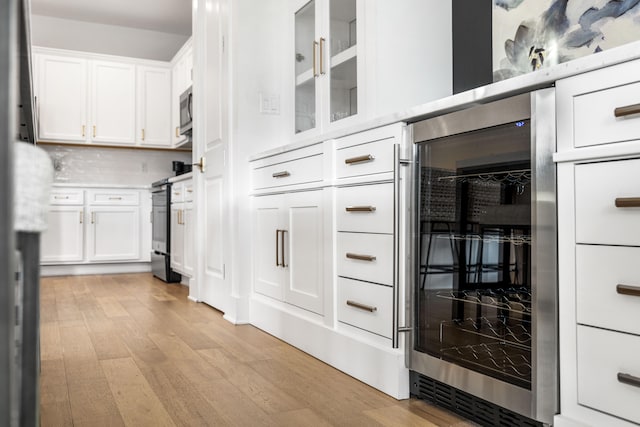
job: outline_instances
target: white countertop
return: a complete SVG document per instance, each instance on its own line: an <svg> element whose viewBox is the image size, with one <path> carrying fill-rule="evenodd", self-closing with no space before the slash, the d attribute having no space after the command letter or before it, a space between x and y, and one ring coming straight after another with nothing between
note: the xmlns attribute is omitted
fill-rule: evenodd
<svg viewBox="0 0 640 427"><path fill-rule="evenodd" d="M255 154L248 158L252 161L315 144L324 141L398 122L405 122L409 123L459 110L477 103L484 103L494 100L553 85L557 80L639 58L640 58L640 40L628 44L559 64L533 72L494 83L423 104L414 107L406 110L365 121L356 125L328 132L306 139Z"/></svg>
<svg viewBox="0 0 640 427"><path fill-rule="evenodd" d="M190 172L183 174L169 178L169 180L168 181L172 183L177 182L183 181L185 180L192 179L193 175L193 172Z"/></svg>
<svg viewBox="0 0 640 427"><path fill-rule="evenodd" d="M54 182L52 187L73 188L102 188L125 189L140 189L147 190L151 188L151 185L145 185L137 184L139 185L113 184L97 184L75 183L66 183Z"/></svg>

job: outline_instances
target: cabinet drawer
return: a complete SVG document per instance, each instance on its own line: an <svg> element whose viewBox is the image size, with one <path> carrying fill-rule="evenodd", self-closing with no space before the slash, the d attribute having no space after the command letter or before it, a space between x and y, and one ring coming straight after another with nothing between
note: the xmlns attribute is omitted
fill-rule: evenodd
<svg viewBox="0 0 640 427"><path fill-rule="evenodd" d="M640 138L640 114L630 114L618 117L614 114L615 110L624 107L640 104L640 82L605 89L575 96L573 100L574 110L575 147L583 147L636 139Z"/></svg>
<svg viewBox="0 0 640 427"><path fill-rule="evenodd" d="M336 218L338 231L344 231L378 233L385 233L392 234L394 225L394 187L393 183L379 184L337 188L336 196Z"/></svg>
<svg viewBox="0 0 640 427"><path fill-rule="evenodd" d="M138 191L117 190L111 189L106 189L102 190L92 190L88 191L88 203L92 205L139 205L140 200Z"/></svg>
<svg viewBox="0 0 640 427"><path fill-rule="evenodd" d="M54 188L51 192L49 201L51 205L82 205L84 202L84 194L83 190L75 189L60 189Z"/></svg>
<svg viewBox="0 0 640 427"><path fill-rule="evenodd" d="M323 181L323 170L322 155L315 155L313 156L276 164L254 169L252 172L252 177L254 189L260 189Z"/></svg>
<svg viewBox="0 0 640 427"><path fill-rule="evenodd" d="M393 235L387 234L376 234L358 233L338 232L337 237L337 274L341 276L393 286L394 261L393 257L394 251L393 243L394 243Z"/></svg>
<svg viewBox="0 0 640 427"><path fill-rule="evenodd" d="M577 322L584 324L636 334L640 335L640 273L637 267L637 263L640 258L640 248L585 245L577 245L576 252L576 288ZM624 286L618 290L618 285Z"/></svg>
<svg viewBox="0 0 640 427"><path fill-rule="evenodd" d="M183 190L184 196L184 200L185 202L189 201L193 201L193 181L189 180L184 182Z"/></svg>
<svg viewBox="0 0 640 427"><path fill-rule="evenodd" d="M578 403L636 423L640 423L640 356L640 337L631 335L582 326L578 326L577 333ZM635 386L621 381L629 380L634 383L634 376L637 381Z"/></svg>
<svg viewBox="0 0 640 427"><path fill-rule="evenodd" d="M184 182L177 182L172 184L171 191L171 203L176 203L183 202L184 200Z"/></svg>
<svg viewBox="0 0 640 427"><path fill-rule="evenodd" d="M616 207L616 199L640 198L640 159L576 165L575 167L576 239L578 243L602 244L636 246L640 245L640 207Z"/></svg>
<svg viewBox="0 0 640 427"><path fill-rule="evenodd" d="M392 331L392 320L393 288L385 286L343 278L338 278L338 304L337 315L339 321L371 332L391 339Z"/></svg>
<svg viewBox="0 0 640 427"><path fill-rule="evenodd" d="M386 139L378 141L372 142L336 150L336 178L345 178L373 174L388 172L393 172L394 166L394 150L393 139Z"/></svg>

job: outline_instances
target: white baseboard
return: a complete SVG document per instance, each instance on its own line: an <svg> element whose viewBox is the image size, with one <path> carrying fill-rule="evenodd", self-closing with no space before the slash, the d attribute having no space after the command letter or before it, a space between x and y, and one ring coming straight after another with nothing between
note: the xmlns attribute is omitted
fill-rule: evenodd
<svg viewBox="0 0 640 427"><path fill-rule="evenodd" d="M87 275L110 274L134 273L151 272L151 263L147 262L143 263L129 263L97 264L58 265L45 265L41 266L41 276Z"/></svg>
<svg viewBox="0 0 640 427"><path fill-rule="evenodd" d="M404 353L400 350L390 348L383 348L373 343L369 343L344 334L337 330L311 321L281 310L276 307L258 299L251 299L251 324L275 336L359 380L397 399L407 399L409 395L409 371L405 366Z"/></svg>
<svg viewBox="0 0 640 427"><path fill-rule="evenodd" d="M197 303L198 302L200 301L196 298L190 295L188 297L189 301L190 300Z"/></svg>

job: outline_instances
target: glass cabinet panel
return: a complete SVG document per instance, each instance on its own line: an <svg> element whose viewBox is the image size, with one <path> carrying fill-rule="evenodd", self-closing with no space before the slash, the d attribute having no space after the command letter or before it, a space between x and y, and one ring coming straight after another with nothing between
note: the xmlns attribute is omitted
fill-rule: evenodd
<svg viewBox="0 0 640 427"><path fill-rule="evenodd" d="M316 127L316 84L317 66L315 57L318 43L315 38L316 8L316 0L312 0L296 12L295 17L295 127L295 133L302 132Z"/></svg>
<svg viewBox="0 0 640 427"><path fill-rule="evenodd" d="M329 121L333 122L357 114L358 110L357 93L357 37L356 0L330 0L330 44L329 48L330 56L330 102Z"/></svg>

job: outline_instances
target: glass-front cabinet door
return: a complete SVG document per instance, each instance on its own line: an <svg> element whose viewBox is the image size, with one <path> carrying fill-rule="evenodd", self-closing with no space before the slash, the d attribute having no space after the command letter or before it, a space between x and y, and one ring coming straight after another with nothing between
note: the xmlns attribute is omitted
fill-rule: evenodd
<svg viewBox="0 0 640 427"><path fill-rule="evenodd" d="M295 13L295 134L317 129L321 131L342 120L357 115L359 110L358 93L358 16L360 12L358 5L362 0L313 0L306 2L296 2Z"/></svg>

